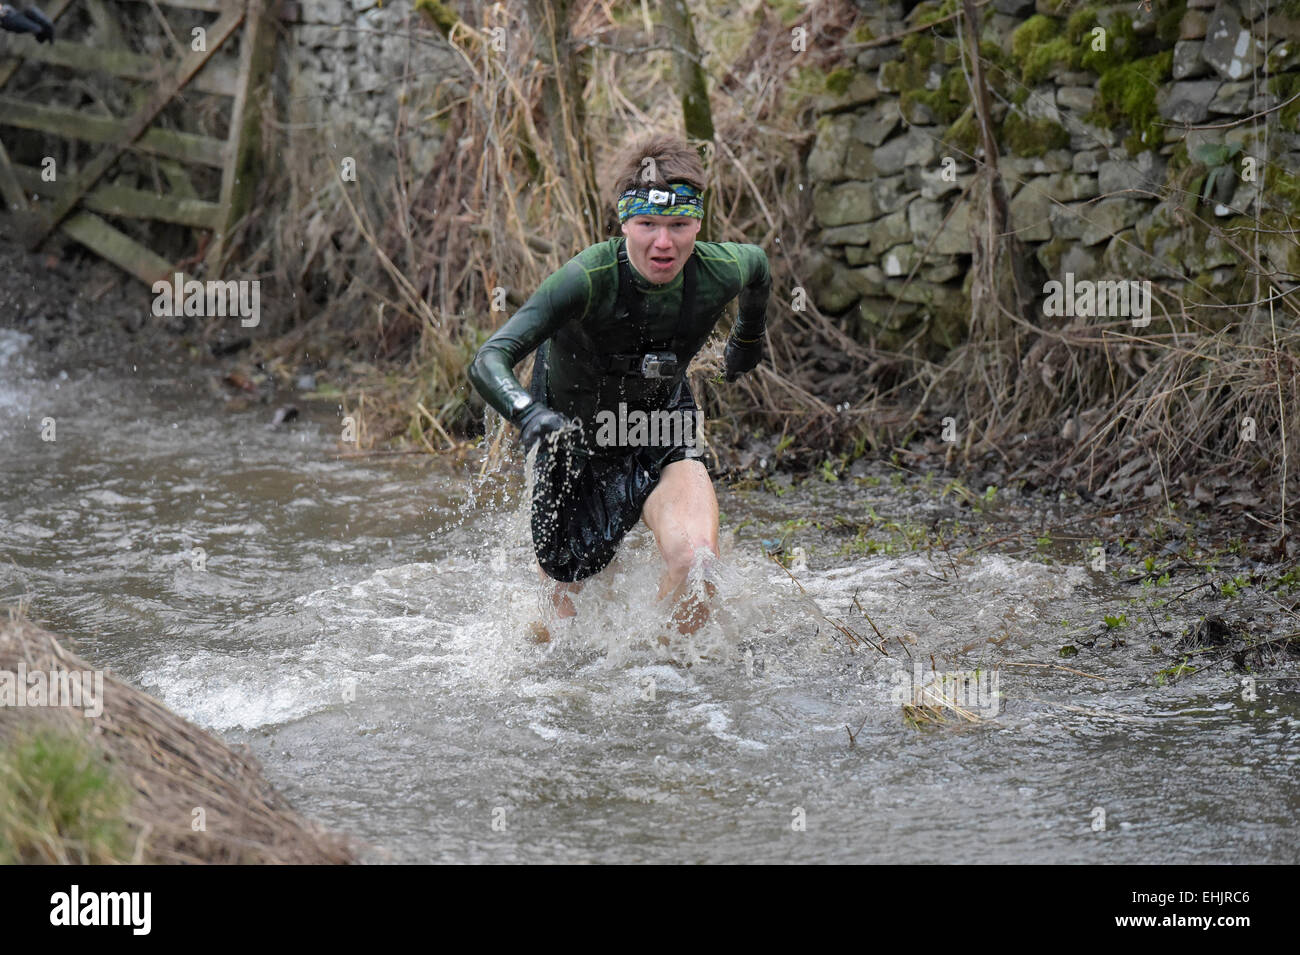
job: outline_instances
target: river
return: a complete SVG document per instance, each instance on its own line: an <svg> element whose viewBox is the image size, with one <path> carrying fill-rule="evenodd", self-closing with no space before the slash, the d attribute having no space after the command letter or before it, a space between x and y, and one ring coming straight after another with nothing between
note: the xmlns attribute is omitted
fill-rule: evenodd
<svg viewBox="0 0 1300 955"><path fill-rule="evenodd" d="M720 490L724 558L715 575L722 607L697 641L660 646L663 612L653 602L658 557L645 526L634 532L610 571L577 597L578 617L541 645L526 634L540 607L518 481L420 456L342 457L337 403L299 400L300 419L268 429L271 407L226 410L201 372L187 366L90 360L64 369L40 360L30 336L0 328L0 596L68 640L76 651L155 695L180 714L255 752L273 782L306 814L357 839L370 862L1298 862L1300 723L1294 670L1259 675L1255 694L1226 665L1159 686L1152 674L1168 664L1132 624L1125 641L1080 639L1134 592L1078 560L1010 553L995 546L938 552L906 546L906 529L950 504L911 485L843 478L767 490ZM980 673L979 719L916 727L903 720L899 689L930 670ZM764 556L760 542L819 523L861 524L871 514L877 547L814 547L794 578ZM1196 620L1190 608L1170 604L1169 630ZM1264 606L1255 619L1282 625Z"/></svg>

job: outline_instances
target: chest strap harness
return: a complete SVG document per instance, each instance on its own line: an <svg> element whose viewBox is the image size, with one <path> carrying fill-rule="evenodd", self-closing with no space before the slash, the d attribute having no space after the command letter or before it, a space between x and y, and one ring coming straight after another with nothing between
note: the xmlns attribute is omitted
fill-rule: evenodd
<svg viewBox="0 0 1300 955"><path fill-rule="evenodd" d="M694 248L684 267L681 304L673 337L669 340L657 340L646 343L645 351L634 354L618 354L602 356L603 367L599 369L605 373L647 378L674 378L680 370L677 355L688 323L692 315L696 288L697 266ZM633 276L624 240L618 250L618 288L616 304L616 314L632 320L635 311L636 326L644 342L648 326L646 297L636 295ZM641 308L636 310L635 302L640 298Z"/></svg>

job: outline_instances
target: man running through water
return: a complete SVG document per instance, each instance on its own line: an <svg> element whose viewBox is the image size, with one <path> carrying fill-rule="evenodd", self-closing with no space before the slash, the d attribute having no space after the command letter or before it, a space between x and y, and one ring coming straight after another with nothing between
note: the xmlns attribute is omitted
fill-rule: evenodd
<svg viewBox="0 0 1300 955"><path fill-rule="evenodd" d="M679 633L694 633L708 617L708 606L688 595L688 575L696 562L718 554L718 504L694 431L699 415L685 376L689 363L708 339L726 304L739 294L739 315L724 351L725 377L730 382L755 368L761 358L771 280L765 251L753 244L696 242L703 215L704 169L695 150L679 138L651 137L632 147L616 170L615 193L622 235L588 247L543 281L531 298L481 347L469 369L469 378L483 398L518 428L526 451L539 444L535 461L531 529L542 579L556 581L551 597L560 618L577 613L568 595L609 564L626 532L642 518L653 533L666 566L657 597L669 597ZM514 376L512 368L536 348L532 386L526 390Z"/></svg>

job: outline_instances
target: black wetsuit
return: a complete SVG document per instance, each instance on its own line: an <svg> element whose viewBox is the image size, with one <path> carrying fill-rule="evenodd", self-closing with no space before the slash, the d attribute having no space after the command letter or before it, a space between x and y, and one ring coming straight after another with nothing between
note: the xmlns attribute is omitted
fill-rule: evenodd
<svg viewBox="0 0 1300 955"><path fill-rule="evenodd" d="M607 566L624 534L639 520L641 509L667 463L700 455L694 442L650 445L612 441L597 428L601 413L674 411L695 412L695 403L685 378L686 368L708 338L727 303L740 294L739 313L733 336L738 342L762 339L771 281L765 252L754 244L695 242L692 257L673 281L659 286L646 281L627 261L619 262L625 239L617 237L587 248L546 279L518 312L482 346L468 372L475 387L494 408L513 421L533 399L581 423L580 441L561 441L552 453L539 452L533 503L532 530L539 563L553 579L582 580ZM644 377L639 369L642 354L672 351L677 367L664 377ZM513 376L513 366L540 346L530 392Z"/></svg>

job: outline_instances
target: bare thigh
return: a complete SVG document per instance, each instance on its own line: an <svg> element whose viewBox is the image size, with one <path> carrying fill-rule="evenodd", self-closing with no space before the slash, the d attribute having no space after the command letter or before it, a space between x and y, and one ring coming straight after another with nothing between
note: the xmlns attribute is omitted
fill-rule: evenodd
<svg viewBox="0 0 1300 955"><path fill-rule="evenodd" d="M642 519L654 534L660 550L671 570L684 560L688 566L695 550L706 545L715 555L718 550L719 511L715 492L708 471L700 461L688 459L671 463L664 468L659 482L648 498L642 512Z"/></svg>

